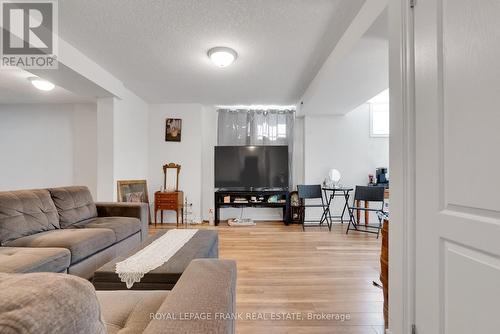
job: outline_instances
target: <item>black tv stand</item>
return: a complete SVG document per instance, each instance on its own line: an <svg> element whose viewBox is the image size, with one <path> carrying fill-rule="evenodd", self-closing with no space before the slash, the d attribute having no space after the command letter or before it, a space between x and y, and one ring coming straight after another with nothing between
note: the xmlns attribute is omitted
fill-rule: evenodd
<svg viewBox="0 0 500 334"><path fill-rule="evenodd" d="M278 188L246 188L248 189L240 188L221 188L216 190L214 195L215 215L215 225L219 225L220 208L229 207L244 207L267 208L282 208L283 212L283 220L286 225L289 225L290 213L290 198L288 189ZM268 201L271 196L278 196L278 202L270 202ZM245 199L247 201L236 201L237 198ZM256 197L257 201L251 201L252 197ZM223 200L229 196L229 202Z"/></svg>

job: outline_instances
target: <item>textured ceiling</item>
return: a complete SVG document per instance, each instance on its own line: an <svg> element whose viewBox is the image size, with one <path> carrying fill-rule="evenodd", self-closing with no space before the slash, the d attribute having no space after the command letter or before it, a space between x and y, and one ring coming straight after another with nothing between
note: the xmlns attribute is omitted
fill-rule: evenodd
<svg viewBox="0 0 500 334"><path fill-rule="evenodd" d="M173 102L194 102L212 104L287 104L296 103L365 0L151 0L147 1L127 0L59 0L59 33L61 37L120 79L130 89L147 101L152 103ZM240 54L238 60L230 67L221 69L212 65L206 55L206 51L213 46L230 46Z"/></svg>

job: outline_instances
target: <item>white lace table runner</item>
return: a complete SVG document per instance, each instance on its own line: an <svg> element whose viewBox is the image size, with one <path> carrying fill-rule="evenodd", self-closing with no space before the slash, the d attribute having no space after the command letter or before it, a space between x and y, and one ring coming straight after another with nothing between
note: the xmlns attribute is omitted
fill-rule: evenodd
<svg viewBox="0 0 500 334"><path fill-rule="evenodd" d="M115 271L118 275L122 282L126 283L127 288L130 289L134 283L139 282L145 274L167 262L174 254L190 240L198 230L196 229L178 229L174 230L170 230L147 246L128 258L120 262L116 263Z"/></svg>

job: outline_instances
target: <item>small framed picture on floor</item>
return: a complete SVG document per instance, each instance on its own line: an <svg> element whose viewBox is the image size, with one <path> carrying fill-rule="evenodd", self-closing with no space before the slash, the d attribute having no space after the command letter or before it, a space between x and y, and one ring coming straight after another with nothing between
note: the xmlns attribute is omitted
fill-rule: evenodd
<svg viewBox="0 0 500 334"><path fill-rule="evenodd" d="M149 207L149 200L147 184L147 180L117 180L117 198L118 202L146 203L147 203ZM149 213L149 222L151 222L151 218Z"/></svg>

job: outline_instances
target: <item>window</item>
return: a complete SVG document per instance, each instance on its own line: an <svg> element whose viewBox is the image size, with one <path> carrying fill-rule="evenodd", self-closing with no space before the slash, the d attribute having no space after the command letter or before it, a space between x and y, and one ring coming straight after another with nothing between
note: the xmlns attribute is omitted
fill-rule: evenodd
<svg viewBox="0 0 500 334"><path fill-rule="evenodd" d="M371 99L367 103L369 104L370 112L370 137L389 137L389 93L388 89L382 92Z"/></svg>
<svg viewBox="0 0 500 334"><path fill-rule="evenodd" d="M218 145L291 145L293 141L292 135L293 131L294 113L294 109L286 110L252 110L240 109L236 110L226 109L218 109L219 116L218 119Z"/></svg>
<svg viewBox="0 0 500 334"><path fill-rule="evenodd" d="M389 137L389 104L370 104L370 137Z"/></svg>
<svg viewBox="0 0 500 334"><path fill-rule="evenodd" d="M277 137L280 138L286 138L287 136L287 127L286 123L282 124L278 124L277 127Z"/></svg>

